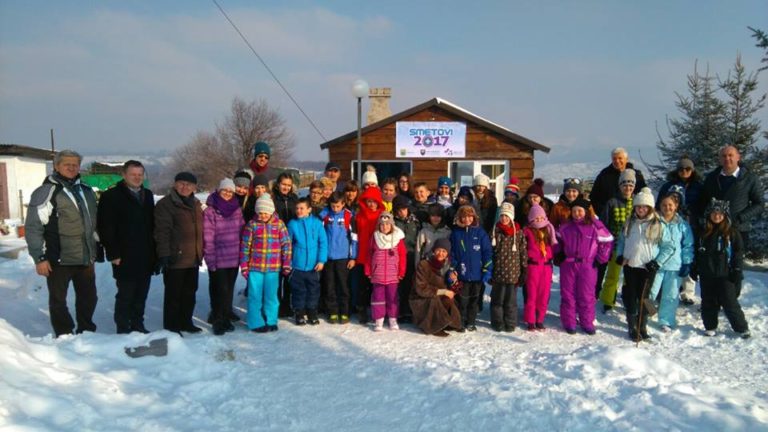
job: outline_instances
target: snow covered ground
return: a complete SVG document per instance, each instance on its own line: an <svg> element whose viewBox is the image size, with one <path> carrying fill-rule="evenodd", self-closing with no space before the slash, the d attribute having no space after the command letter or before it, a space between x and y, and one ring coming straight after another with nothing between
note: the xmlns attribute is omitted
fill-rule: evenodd
<svg viewBox="0 0 768 432"><path fill-rule="evenodd" d="M655 330L653 343L642 343L638 349L627 338L621 313L598 314L598 335L567 335L558 328L559 286L555 280L546 332L495 333L488 327L488 308L481 314L482 324L477 333L453 334L447 338L429 337L406 325L401 331L378 334L358 324L297 327L283 320L277 333L252 334L240 323L236 332L217 338L203 321L208 314L207 275L201 270L196 316L205 333L184 338L161 330L148 335L114 335L112 315L115 287L108 265L97 266L99 302L95 319L99 333L52 339L47 312L47 292L43 278L35 275L31 258L23 251L18 259L0 258L0 430L102 431L275 430L449 430L604 431L617 430L768 431L768 306L768 273L748 272L741 300L754 336L749 340L737 339L722 316L719 336L704 338L696 306L679 309L680 328L666 335ZM129 358L123 349L168 337L168 357ZM161 328L162 280L155 277L147 307L147 328ZM237 308L243 313L244 297L236 296Z"/></svg>

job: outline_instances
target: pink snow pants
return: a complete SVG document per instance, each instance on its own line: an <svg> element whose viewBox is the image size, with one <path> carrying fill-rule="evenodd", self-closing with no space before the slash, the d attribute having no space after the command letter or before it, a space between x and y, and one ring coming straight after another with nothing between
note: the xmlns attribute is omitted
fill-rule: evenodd
<svg viewBox="0 0 768 432"><path fill-rule="evenodd" d="M396 281L395 283L383 284L374 283L372 287L371 302L371 316L374 320L382 318L386 316L390 318L397 318L399 313L398 294L398 284Z"/></svg>
<svg viewBox="0 0 768 432"><path fill-rule="evenodd" d="M524 309L524 321L529 324L543 323L547 312L550 295L553 269L551 264L534 264L529 262L527 269L527 276L525 286L526 293Z"/></svg>
<svg viewBox="0 0 768 432"><path fill-rule="evenodd" d="M560 279L561 299L560 312L562 327L567 330L575 329L577 324L577 314L580 327L586 331L594 330L595 306L594 289L598 270L592 266L592 262L579 263L566 260L560 266Z"/></svg>

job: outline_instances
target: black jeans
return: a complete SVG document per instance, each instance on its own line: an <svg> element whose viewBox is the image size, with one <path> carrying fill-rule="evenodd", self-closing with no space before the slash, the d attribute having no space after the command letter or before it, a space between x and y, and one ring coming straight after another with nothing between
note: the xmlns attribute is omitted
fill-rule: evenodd
<svg viewBox="0 0 768 432"><path fill-rule="evenodd" d="M624 282L621 295L625 310L628 315L637 316L639 313L639 304L641 300L643 292L643 288L650 273L644 268L638 268L623 266ZM644 315L648 313L644 310Z"/></svg>
<svg viewBox="0 0 768 432"><path fill-rule="evenodd" d="M706 330L715 330L718 326L718 316L721 306L733 330L740 333L744 332L748 330L748 325L738 300L737 286L731 282L726 278L712 278L700 277L702 303L701 304L701 314L704 326Z"/></svg>
<svg viewBox="0 0 768 432"><path fill-rule="evenodd" d="M71 334L74 329L74 323L67 307L67 293L70 281L73 283L76 298L75 303L77 327L77 334L86 331L95 331L96 327L92 319L98 299L95 282L95 273L93 264L86 266L64 266L51 264L52 270L46 281L49 293L49 310L51 323L56 337L65 334Z"/></svg>
<svg viewBox="0 0 768 432"><path fill-rule="evenodd" d="M234 287L239 271L237 267L230 268L218 269L214 271L209 271L209 285L211 308L211 315L212 323L223 322L229 322L229 315L232 309Z"/></svg>
<svg viewBox="0 0 768 432"><path fill-rule="evenodd" d="M198 286L198 267L183 269L166 269L163 276L164 285L165 285L163 310L163 327L167 330L177 332L189 328L193 325L192 320L194 309L196 302L196 293Z"/></svg>
<svg viewBox="0 0 768 432"><path fill-rule="evenodd" d="M134 280L116 280L117 292L115 297L114 318L118 333L126 333L139 328L143 328L145 305L151 281L151 274Z"/></svg>
<svg viewBox="0 0 768 432"><path fill-rule="evenodd" d="M515 284L493 284L491 294L491 326L498 327L504 326L509 327L516 327L518 310L517 305L517 292Z"/></svg>
<svg viewBox="0 0 768 432"><path fill-rule="evenodd" d="M458 307L462 318L463 324L465 326L475 325L476 318L479 308L478 301L478 297L484 288L484 283L481 281L474 281L472 282L463 282L462 289L460 295L456 297Z"/></svg>
<svg viewBox="0 0 768 432"><path fill-rule="evenodd" d="M323 277L324 283L327 288L326 297L326 306L330 315L349 315L349 305L350 293L348 281L350 272L346 264L350 261L346 259L341 259L337 260L330 260L326 262L323 273Z"/></svg>

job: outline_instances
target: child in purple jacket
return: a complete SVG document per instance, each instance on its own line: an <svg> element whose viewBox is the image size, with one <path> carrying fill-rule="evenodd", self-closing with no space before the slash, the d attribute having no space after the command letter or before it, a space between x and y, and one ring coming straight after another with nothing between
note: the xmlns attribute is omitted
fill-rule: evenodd
<svg viewBox="0 0 768 432"><path fill-rule="evenodd" d="M562 326L568 334L575 334L577 321L584 332L594 336L595 303L594 294L598 265L606 263L610 257L612 247L613 237L606 227L597 219L593 219L589 211L590 202L580 197L569 203L571 214L570 220L561 226L557 236L559 241L555 246L556 261L560 266L560 278L561 298L560 313Z"/></svg>
<svg viewBox="0 0 768 432"><path fill-rule="evenodd" d="M243 217L239 202L234 196L235 186L233 180L226 178L220 182L217 192L210 194L206 202L207 206L203 213L203 247L204 259L208 268L211 309L209 320L215 335L222 335L226 332L235 330L230 321L232 313L233 291L238 272L240 235L243 224Z"/></svg>

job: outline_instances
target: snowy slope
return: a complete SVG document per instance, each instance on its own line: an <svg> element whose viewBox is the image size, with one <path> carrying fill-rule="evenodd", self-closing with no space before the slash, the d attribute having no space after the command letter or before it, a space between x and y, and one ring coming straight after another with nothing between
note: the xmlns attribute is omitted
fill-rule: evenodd
<svg viewBox="0 0 768 432"><path fill-rule="evenodd" d="M358 324L297 327L283 320L277 333L252 334L239 324L237 331L222 337L211 336L207 324L205 333L182 338L161 330L149 335L115 335L111 318L115 289L109 266L97 266L99 301L96 319L99 333L51 339L47 311L47 292L42 278L35 275L31 259L23 253L18 260L0 260L0 430L110 431L265 430L460 430L596 431L617 430L768 431L768 372L764 366L768 353L767 273L747 273L742 302L754 336L751 340L738 340L722 318L719 336L705 339L695 307L680 309L680 328L668 334L654 332L655 342L637 347L625 338L624 323L618 313L598 316L597 336L568 335L558 329L559 287L554 283L546 332L493 333L487 325L488 311L484 309L480 331L442 338L428 337L408 325L400 331L377 334ZM169 338L169 356L133 359L124 354L124 347L141 345L160 337ZM161 328L162 280L156 276L148 302L147 325L151 330ZM201 271L196 317L203 319L208 314L207 275ZM244 298L235 298L242 313Z"/></svg>

